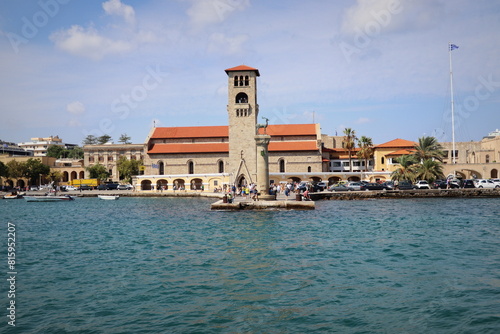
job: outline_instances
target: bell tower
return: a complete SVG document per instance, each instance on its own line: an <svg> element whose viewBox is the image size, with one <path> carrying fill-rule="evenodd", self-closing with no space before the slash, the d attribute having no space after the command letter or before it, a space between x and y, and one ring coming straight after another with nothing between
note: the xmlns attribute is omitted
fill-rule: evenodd
<svg viewBox="0 0 500 334"><path fill-rule="evenodd" d="M256 132L256 127L259 108L257 101L257 77L260 76L258 69L243 65L224 70L228 76L228 103L227 108L229 123L229 164L228 169L233 175L233 182L238 184L243 182L249 184L256 181L257 174L256 167L256 144L254 139Z"/></svg>

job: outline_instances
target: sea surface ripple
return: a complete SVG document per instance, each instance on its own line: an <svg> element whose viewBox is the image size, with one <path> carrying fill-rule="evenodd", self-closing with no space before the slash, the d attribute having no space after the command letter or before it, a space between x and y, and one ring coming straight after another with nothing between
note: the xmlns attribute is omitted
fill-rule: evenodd
<svg viewBox="0 0 500 334"><path fill-rule="evenodd" d="M22 200L0 200L2 227L1 250L5 255L7 248L7 222L16 223L17 291L17 331L24 333L370 333L500 333L500 199L422 199L343 201L319 201L314 211L215 212L208 210L212 200L200 198L122 198L118 201L104 201L93 198L80 198L72 203L28 203ZM7 284L2 284L3 323L0 332L11 332L7 326ZM4 273L8 271L4 260Z"/></svg>

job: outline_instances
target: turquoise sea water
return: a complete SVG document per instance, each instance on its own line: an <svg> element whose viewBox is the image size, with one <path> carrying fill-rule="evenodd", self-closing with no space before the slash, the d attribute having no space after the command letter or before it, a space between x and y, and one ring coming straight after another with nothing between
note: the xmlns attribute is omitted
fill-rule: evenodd
<svg viewBox="0 0 500 334"><path fill-rule="evenodd" d="M340 201L320 201L315 211L211 212L209 199L122 198L118 201L104 201L93 198L81 198L73 202L57 203L30 203L20 200L0 200L0 215L2 223L1 252L7 254L7 222L16 224L16 329L7 325L8 283L2 284L1 298L3 313L0 332L39 333L499 333L500 327L500 199L427 199ZM5 277L8 270L6 261L1 261Z"/></svg>

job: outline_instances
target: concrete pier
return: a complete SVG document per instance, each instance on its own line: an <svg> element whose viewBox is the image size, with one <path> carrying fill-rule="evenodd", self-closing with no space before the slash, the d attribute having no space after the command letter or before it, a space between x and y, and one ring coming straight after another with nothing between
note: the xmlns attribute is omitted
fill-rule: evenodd
<svg viewBox="0 0 500 334"><path fill-rule="evenodd" d="M221 200L211 205L211 210L237 211L244 210L315 210L315 201L296 201L292 200L288 201L279 201L275 200L271 201L237 201L233 203L225 203Z"/></svg>

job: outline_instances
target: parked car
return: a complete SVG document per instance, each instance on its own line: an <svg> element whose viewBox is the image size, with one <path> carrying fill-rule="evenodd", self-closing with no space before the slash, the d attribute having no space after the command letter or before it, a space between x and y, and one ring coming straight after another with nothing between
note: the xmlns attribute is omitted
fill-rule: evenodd
<svg viewBox="0 0 500 334"><path fill-rule="evenodd" d="M93 190L94 187L87 185L81 185L79 188L79 190Z"/></svg>
<svg viewBox="0 0 500 334"><path fill-rule="evenodd" d="M462 181L462 188L475 188L475 185L473 180L467 179Z"/></svg>
<svg viewBox="0 0 500 334"><path fill-rule="evenodd" d="M500 186L500 179L491 179L492 182L496 185Z"/></svg>
<svg viewBox="0 0 500 334"><path fill-rule="evenodd" d="M446 189L447 187L447 185L446 180L435 180L433 183L433 188L436 189Z"/></svg>
<svg viewBox="0 0 500 334"><path fill-rule="evenodd" d="M399 181L398 184L397 189L402 190L410 190L415 188L413 184L409 181Z"/></svg>
<svg viewBox="0 0 500 334"><path fill-rule="evenodd" d="M475 181L475 184L476 188L500 188L500 185L496 185L492 180L481 179L477 179L473 181Z"/></svg>
<svg viewBox="0 0 500 334"><path fill-rule="evenodd" d="M313 183L312 187L312 191L315 192L323 191L327 188L327 184L324 182L315 182L317 183Z"/></svg>
<svg viewBox="0 0 500 334"><path fill-rule="evenodd" d="M100 184L99 186L98 184L97 190L108 190L108 188L106 184Z"/></svg>
<svg viewBox="0 0 500 334"><path fill-rule="evenodd" d="M68 191L73 191L77 190L77 188L73 186L69 185L71 186L66 186L65 190L66 189Z"/></svg>
<svg viewBox="0 0 500 334"><path fill-rule="evenodd" d="M328 190L333 192L346 191L351 191L354 189L343 184L336 184L329 187Z"/></svg>
<svg viewBox="0 0 500 334"><path fill-rule="evenodd" d="M436 180L433 184L433 188L438 189L446 189L448 188L448 184L447 180ZM450 180L449 184L452 189L461 187L461 182L457 179L453 179L455 180Z"/></svg>
<svg viewBox="0 0 500 334"><path fill-rule="evenodd" d="M385 181L387 182L383 182L382 185L387 190L393 190L394 188L394 181Z"/></svg>
<svg viewBox="0 0 500 334"><path fill-rule="evenodd" d="M363 183L361 182L348 182L346 186L353 189L354 190L358 191L361 190L365 190L365 187Z"/></svg>
<svg viewBox="0 0 500 334"><path fill-rule="evenodd" d="M132 185L129 185L121 184L119 185L118 185L116 189L119 190L132 190L133 186L132 188Z"/></svg>
<svg viewBox="0 0 500 334"><path fill-rule="evenodd" d="M425 180L418 180L415 184L415 188L418 189L430 189L429 183Z"/></svg>
<svg viewBox="0 0 500 334"><path fill-rule="evenodd" d="M386 189L384 185L383 184L375 183L365 183L364 186L365 190L382 190Z"/></svg>

